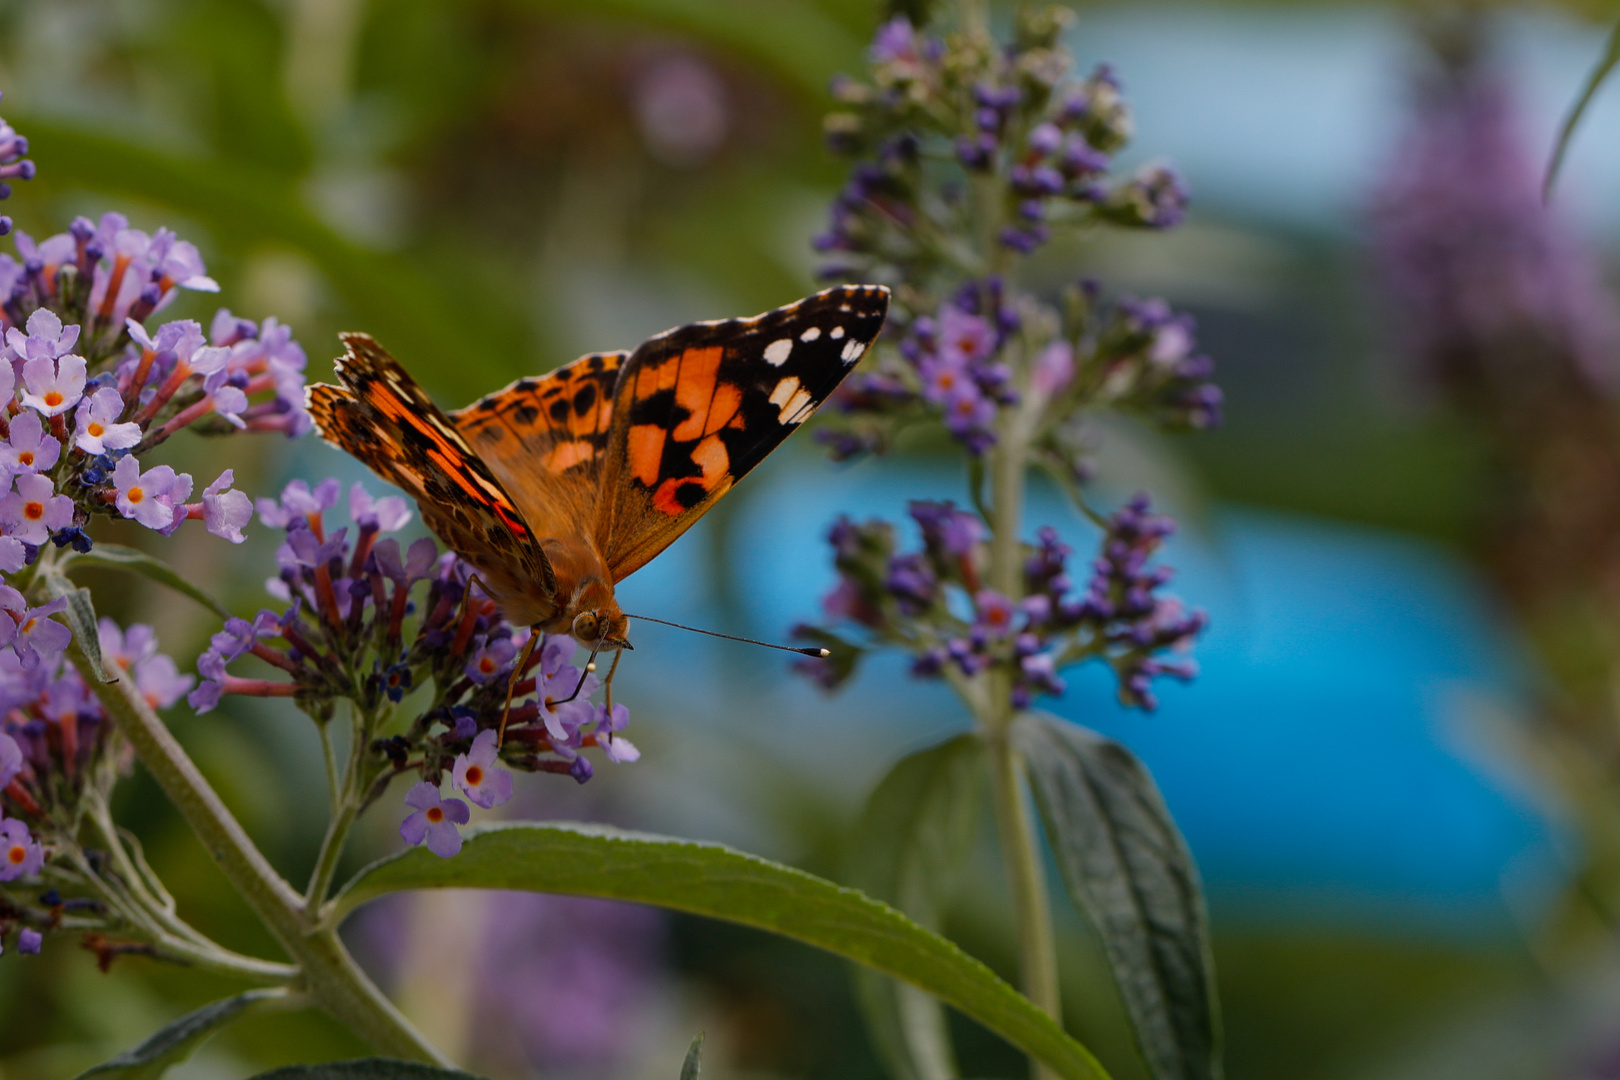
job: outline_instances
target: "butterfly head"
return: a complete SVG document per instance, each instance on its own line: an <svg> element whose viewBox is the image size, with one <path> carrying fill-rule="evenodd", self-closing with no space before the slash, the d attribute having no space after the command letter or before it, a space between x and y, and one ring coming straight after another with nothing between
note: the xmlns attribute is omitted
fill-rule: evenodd
<svg viewBox="0 0 1620 1080"><path fill-rule="evenodd" d="M602 607L581 612L573 618L569 632L579 643L588 648L608 651L633 648L628 641L628 619L612 601Z"/></svg>

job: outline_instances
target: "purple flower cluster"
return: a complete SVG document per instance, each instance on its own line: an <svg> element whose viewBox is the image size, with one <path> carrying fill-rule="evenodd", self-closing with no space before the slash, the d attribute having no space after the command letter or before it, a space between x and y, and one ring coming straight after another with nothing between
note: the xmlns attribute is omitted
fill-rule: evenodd
<svg viewBox="0 0 1620 1080"><path fill-rule="evenodd" d="M1166 652L1186 652L1207 623L1202 612L1186 613L1177 599L1159 594L1171 571L1147 564L1174 527L1169 518L1151 513L1146 496L1137 496L1109 518L1099 555L1085 588L1078 588L1068 569L1069 548L1050 527L1042 528L1025 561L1021 597L1011 597L985 586L981 578L986 531L979 518L948 503L913 502L909 510L923 537L920 550L899 552L891 525L878 520L857 524L841 517L829 534L840 581L822 602L829 624L860 629L862 641L853 640L831 628L799 627L798 635L830 649L828 659L798 661L797 668L830 689L849 677L863 651L875 643L898 643L914 654L914 675L974 678L996 666L1008 671L1012 707L1025 710L1036 697L1064 693L1060 668L1085 659L1101 659L1115 669L1122 703L1151 710L1157 705L1150 683L1161 674L1187 680L1196 673L1192 661L1165 659Z"/></svg>
<svg viewBox="0 0 1620 1080"><path fill-rule="evenodd" d="M56 836L59 842L73 842L72 833L56 835L63 822L73 821L87 785L104 785L129 765L127 748L117 741L108 716L75 668L65 663L62 653L71 637L67 628L43 615L33 615L38 625L27 628L32 645L0 653L0 884L38 875L49 852L42 836ZM104 617L97 628L102 655L125 673L154 709L172 707L191 688L193 678L179 674L175 661L160 652L152 627L138 624L122 629ZM0 893L0 940L12 924L24 920L24 909ZM24 926L19 941L20 952L38 952L40 931ZM108 761L114 768L110 774L101 764Z"/></svg>
<svg viewBox="0 0 1620 1080"><path fill-rule="evenodd" d="M10 180L31 180L37 171L34 162L23 157L29 150L29 140L0 118L0 200L9 198L11 191ZM13 230L13 220L8 216L0 215L0 236L9 233Z"/></svg>
<svg viewBox="0 0 1620 1080"><path fill-rule="evenodd" d="M16 236L23 263L0 255L0 326L5 330L0 366L0 573L18 573L47 540L85 552L92 543L83 530L92 514L119 515L168 536L189 519L236 543L252 514L248 497L231 488L233 472L226 470L193 500L196 482L166 465L144 468L138 458L186 425L221 432L246 429L300 435L310 426L302 404L305 353L274 318L257 324L220 310L207 337L196 320L172 321L151 331L140 321L169 302L177 288L213 288L194 247L162 231L154 237L127 228L119 215L106 215L98 227L81 218L71 231L37 244L20 231Z"/></svg>
<svg viewBox="0 0 1620 1080"><path fill-rule="evenodd" d="M466 804L438 796L444 772L473 803L487 809L509 798L512 783L498 761L523 770L564 773L583 783L594 773L584 749L599 747L610 762L631 762L640 755L620 733L628 723L628 709L589 701L600 680L570 663L577 645L568 635L546 637L513 678L530 631L511 626L471 582L471 570L452 553L440 555L434 541L424 537L404 546L392 534L412 517L402 497L373 498L358 482L348 492L349 525L329 530L325 517L343 495L339 482L331 478L313 487L295 479L277 500L259 500L260 522L287 531L276 557L280 573L265 586L285 608L261 610L253 620L230 619L197 663L202 680L188 700L199 713L214 708L224 694L290 697L323 724L339 699L351 699L366 715L379 716L420 686L435 690L404 733L369 744L381 783L409 770L423 777L406 799L412 809L401 835L444 856L460 849L454 827L469 820ZM250 654L280 672L284 680L232 675L227 666ZM503 747L494 745L511 685L515 690Z"/></svg>
<svg viewBox="0 0 1620 1080"><path fill-rule="evenodd" d="M996 238L1000 246L1027 256L1051 238L1051 225L1099 218L1127 226L1162 228L1177 224L1185 215L1188 191L1174 170L1162 164L1145 167L1127 180L1109 184L1110 157L1130 139L1131 119L1112 70L1104 64L1081 82L1065 81L1068 60L1056 44L1067 17L1058 12L1026 19L1016 42L1006 50L953 51L940 39L920 34L903 15L881 26L871 50L871 83L840 77L831 91L840 108L827 118L826 131L833 150L851 156L870 154L872 161L858 166L834 204L828 229L814 241L818 251L841 253L841 263L826 269L834 277L891 265L915 281L908 271L948 255L937 242L963 214L960 187L951 185L930 199L922 175L923 161L949 154L967 177L991 174L1006 181Z"/></svg>
<svg viewBox="0 0 1620 1080"><path fill-rule="evenodd" d="M1469 399L1498 394L1509 411L1534 404L1568 379L1567 395L1620 393L1620 310L1605 283L1601 263L1540 199L1539 164L1515 117L1508 85L1476 58L1424 83L1416 97L1416 115L1375 192L1372 214L1378 282L1405 351L1431 379Z"/></svg>

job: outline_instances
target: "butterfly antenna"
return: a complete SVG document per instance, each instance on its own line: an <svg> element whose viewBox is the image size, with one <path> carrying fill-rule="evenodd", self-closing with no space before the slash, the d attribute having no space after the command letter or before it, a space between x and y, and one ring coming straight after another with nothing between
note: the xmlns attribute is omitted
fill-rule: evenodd
<svg viewBox="0 0 1620 1080"><path fill-rule="evenodd" d="M561 704L570 702L578 697L589 674L595 670L595 660L601 646L599 646L592 650L589 660L581 671L580 678L573 692L568 698L554 700L551 704Z"/></svg>
<svg viewBox="0 0 1620 1080"><path fill-rule="evenodd" d="M701 634L793 653L815 658L826 658L831 655L827 649L818 647L797 647L770 643L744 637L707 630L656 618L625 613L627 617L660 624Z"/></svg>

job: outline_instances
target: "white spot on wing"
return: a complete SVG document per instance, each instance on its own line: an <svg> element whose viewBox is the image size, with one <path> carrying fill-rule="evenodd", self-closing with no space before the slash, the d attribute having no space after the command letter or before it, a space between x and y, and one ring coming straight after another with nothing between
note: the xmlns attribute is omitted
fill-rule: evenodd
<svg viewBox="0 0 1620 1080"><path fill-rule="evenodd" d="M845 329L841 326L835 326L830 332L829 336L835 340L843 338L845 335Z"/></svg>
<svg viewBox="0 0 1620 1080"><path fill-rule="evenodd" d="M781 366L790 356L793 346L791 339L783 338L772 342L764 350L763 356L766 362L774 366Z"/></svg>
<svg viewBox="0 0 1620 1080"><path fill-rule="evenodd" d="M851 339L842 350L841 357L846 364L854 363L865 352L865 347L859 340Z"/></svg>
<svg viewBox="0 0 1620 1080"><path fill-rule="evenodd" d="M820 327L813 326L806 329L800 336L800 340L804 342L812 342L820 338L822 332Z"/></svg>
<svg viewBox="0 0 1620 1080"><path fill-rule="evenodd" d="M804 417L795 415L802 412L811 402L811 394L802 387L796 377L790 376L780 380L773 389L768 401L780 407L779 424L796 423Z"/></svg>

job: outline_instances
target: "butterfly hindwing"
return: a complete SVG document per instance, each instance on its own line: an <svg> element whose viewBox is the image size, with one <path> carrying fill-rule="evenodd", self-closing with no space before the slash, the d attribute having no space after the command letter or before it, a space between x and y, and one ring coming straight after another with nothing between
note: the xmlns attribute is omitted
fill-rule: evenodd
<svg viewBox="0 0 1620 1080"><path fill-rule="evenodd" d="M341 385L315 384L308 391L308 407L324 438L368 465L376 474L414 495L427 526L477 567L497 596L529 599L524 608L555 606L556 580L550 564L518 506L458 430L392 357L367 334L344 334L347 354L337 361L335 372Z"/></svg>
<svg viewBox="0 0 1620 1080"><path fill-rule="evenodd" d="M691 324L652 338L635 350L619 372L594 538L616 582L647 563L685 531L738 480L768 455L825 401L875 339L887 313L889 292L879 286L847 286L830 289L757 317Z"/></svg>

